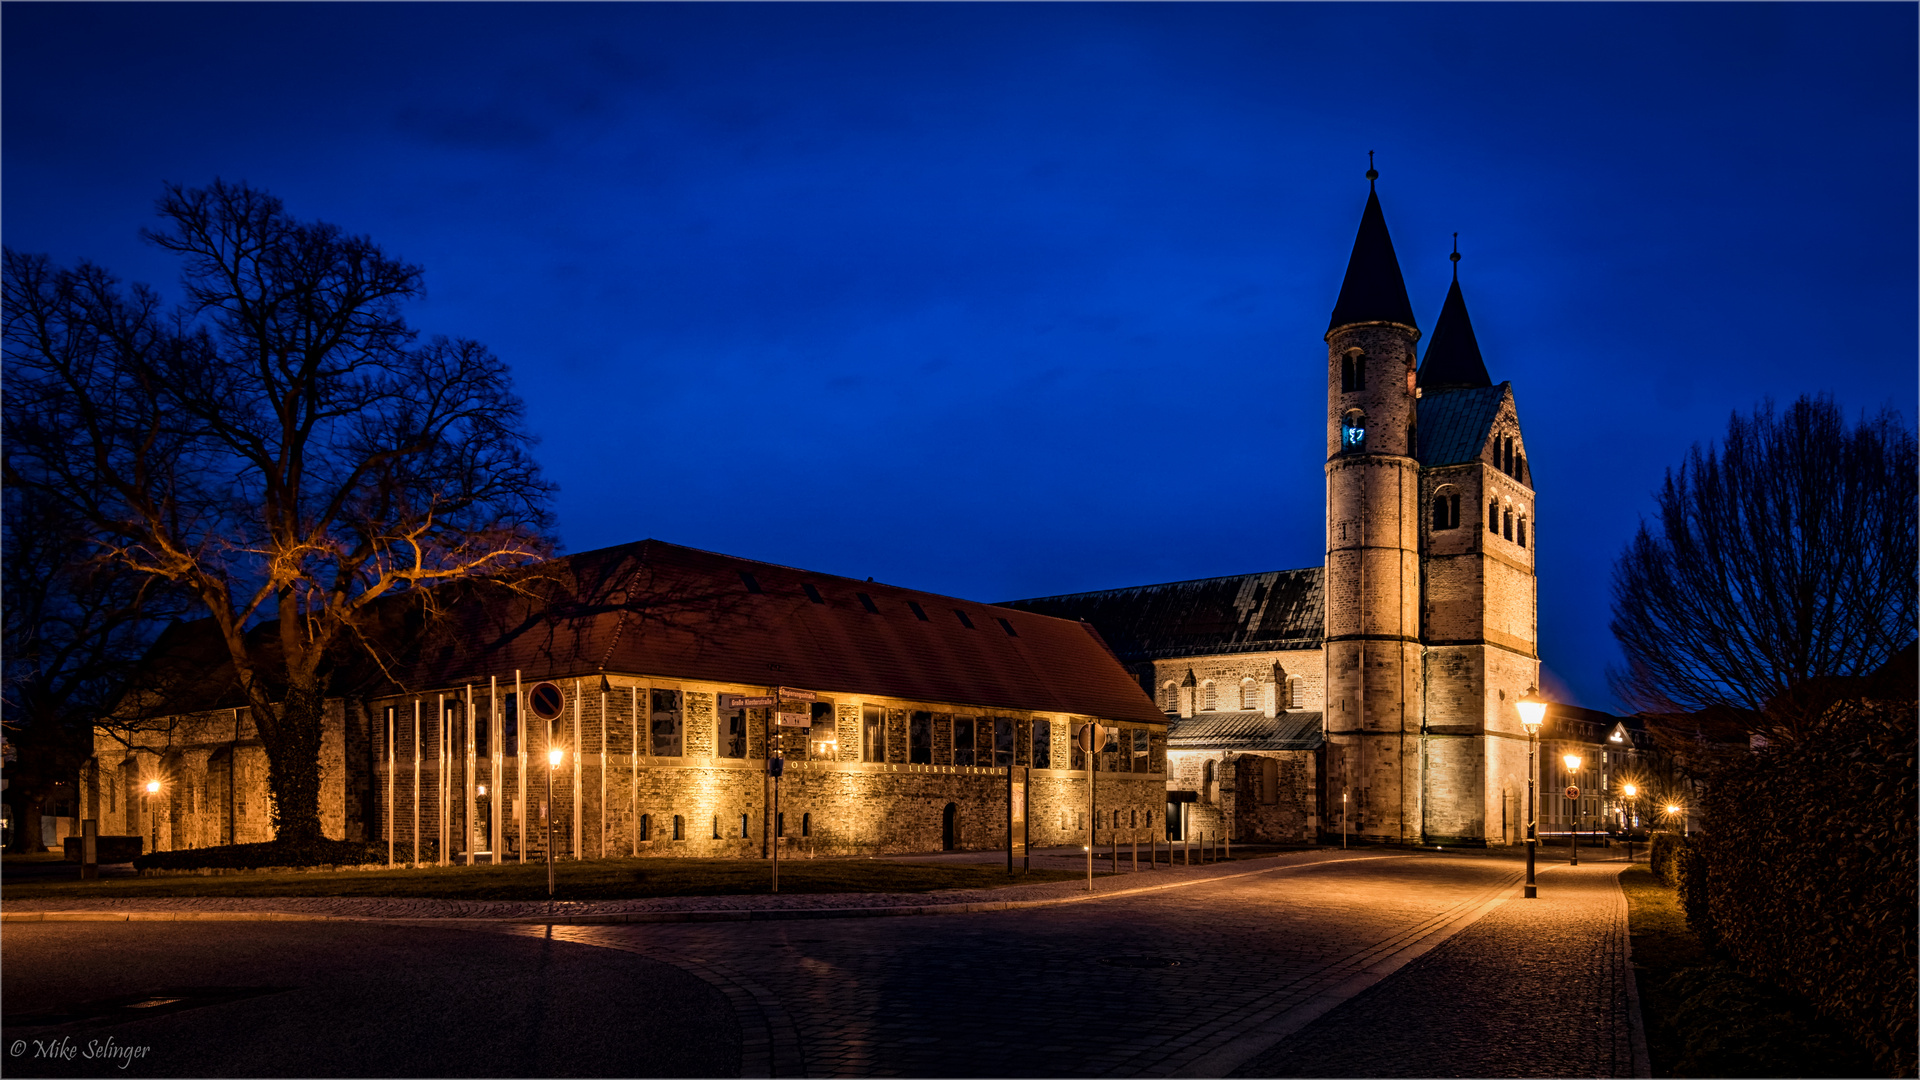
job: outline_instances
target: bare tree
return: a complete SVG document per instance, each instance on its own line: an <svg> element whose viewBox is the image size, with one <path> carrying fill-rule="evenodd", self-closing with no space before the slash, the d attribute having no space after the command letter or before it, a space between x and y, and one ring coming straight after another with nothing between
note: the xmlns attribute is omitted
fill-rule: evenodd
<svg viewBox="0 0 1920 1080"><path fill-rule="evenodd" d="M1626 668L1612 673L1614 689L1629 705L1657 713L1738 712L1788 730L1800 727L1846 690L1834 677L1869 676L1916 637L1916 449L1914 435L1889 411L1849 427L1831 399L1803 397L1778 416L1769 400L1750 418L1733 415L1720 448L1695 446L1677 472L1670 470L1658 495L1657 530L1644 523L1614 567L1612 628L1625 653Z"/></svg>
<svg viewBox="0 0 1920 1080"><path fill-rule="evenodd" d="M127 289L99 267L54 268L44 257L5 253L5 375L10 483L32 486L87 525L97 552L119 568L166 582L192 597L217 627L266 748L277 837L292 843L319 838L319 757L323 704L330 672L371 621L380 598L538 560L551 552L551 485L541 479L506 366L477 342L436 337L422 344L400 314L400 303L421 293L421 272L329 224L296 221L267 193L217 181L203 190L171 186L157 206L165 227L143 235L182 260L185 304L170 310L144 285ZM249 628L271 621L267 646L249 646Z"/></svg>

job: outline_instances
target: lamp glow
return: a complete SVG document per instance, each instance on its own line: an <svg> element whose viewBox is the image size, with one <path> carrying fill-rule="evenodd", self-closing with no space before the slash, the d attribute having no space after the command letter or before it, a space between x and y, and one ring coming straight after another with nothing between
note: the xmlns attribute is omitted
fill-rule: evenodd
<svg viewBox="0 0 1920 1080"><path fill-rule="evenodd" d="M550 766L555 767L561 764L564 756L564 751L559 749L554 749L549 752L549 758Z"/></svg>
<svg viewBox="0 0 1920 1080"><path fill-rule="evenodd" d="M1529 735L1537 734L1543 724L1546 701L1539 697L1537 688L1530 688L1525 695L1516 702L1516 707L1521 717L1523 727Z"/></svg>
<svg viewBox="0 0 1920 1080"><path fill-rule="evenodd" d="M1563 761L1569 773L1579 772L1582 762L1582 758L1579 754L1568 753L1563 756Z"/></svg>
<svg viewBox="0 0 1920 1080"><path fill-rule="evenodd" d="M157 793L160 789L160 783L156 780L154 781L149 781L146 786L146 791L149 793Z"/></svg>
<svg viewBox="0 0 1920 1080"><path fill-rule="evenodd" d="M1631 799L1637 797L1637 786L1630 782L1624 785L1623 792L1626 798Z"/></svg>
<svg viewBox="0 0 1920 1080"><path fill-rule="evenodd" d="M1669 815L1679 814L1680 810L1680 807L1674 804L1670 804L1665 807L1665 812Z"/></svg>

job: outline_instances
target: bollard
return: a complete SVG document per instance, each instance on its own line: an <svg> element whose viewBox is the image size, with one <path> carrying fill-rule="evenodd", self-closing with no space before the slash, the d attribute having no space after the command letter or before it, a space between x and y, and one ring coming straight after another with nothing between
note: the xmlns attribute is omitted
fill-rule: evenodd
<svg viewBox="0 0 1920 1080"><path fill-rule="evenodd" d="M84 819L81 823L81 855L80 878L84 880L97 879L99 875L98 866L98 823L96 819Z"/></svg>
<svg viewBox="0 0 1920 1080"><path fill-rule="evenodd" d="M1138 847L1138 832L1136 828L1132 833L1132 872L1139 872Z"/></svg>

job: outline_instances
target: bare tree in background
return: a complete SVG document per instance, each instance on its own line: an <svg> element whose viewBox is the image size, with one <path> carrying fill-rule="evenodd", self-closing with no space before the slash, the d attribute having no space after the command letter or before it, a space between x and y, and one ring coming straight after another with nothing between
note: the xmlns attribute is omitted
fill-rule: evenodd
<svg viewBox="0 0 1920 1080"><path fill-rule="evenodd" d="M185 304L170 310L144 285L127 289L98 266L54 267L43 257L5 252L7 481L39 492L86 526L100 559L179 589L213 620L250 706L267 753L276 837L295 843L320 838L319 759L323 702L332 668L372 621L370 606L383 597L531 562L550 554L551 492L529 453L533 444L505 365L476 342L435 337L421 344L400 313L401 302L421 295L421 271L330 225L296 221L267 193L217 181L203 190L170 186L158 207L164 225L145 238L182 259ZM277 619L267 647L248 647L248 629Z"/></svg>
<svg viewBox="0 0 1920 1080"><path fill-rule="evenodd" d="M1651 713L1738 712L1791 731L1821 713L1841 689L1830 677L1870 675L1916 638L1916 449L1914 435L1889 411L1849 427L1831 399L1802 397L1778 416L1769 400L1749 418L1733 415L1721 447L1695 447L1678 471L1670 471L1658 495L1657 529L1644 524L1614 566L1612 628L1625 654L1626 668L1612 673L1613 688L1629 705Z"/></svg>

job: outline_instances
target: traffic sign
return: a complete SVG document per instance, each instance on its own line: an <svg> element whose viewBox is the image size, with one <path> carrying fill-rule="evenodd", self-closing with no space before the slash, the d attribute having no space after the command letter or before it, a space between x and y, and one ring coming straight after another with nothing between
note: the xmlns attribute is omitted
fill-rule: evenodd
<svg viewBox="0 0 1920 1080"><path fill-rule="evenodd" d="M809 714L802 712L794 712L782 711L776 713L776 726L800 728L806 728L811 726L811 720Z"/></svg>
<svg viewBox="0 0 1920 1080"><path fill-rule="evenodd" d="M1567 786L1565 793L1567 799L1577 799L1580 795L1580 789L1576 786Z"/></svg>

